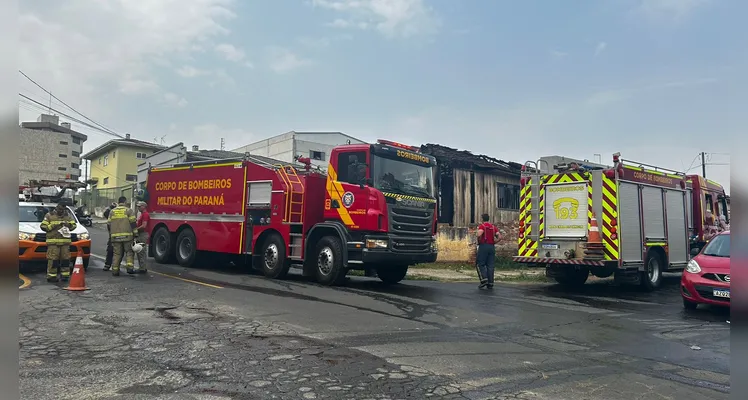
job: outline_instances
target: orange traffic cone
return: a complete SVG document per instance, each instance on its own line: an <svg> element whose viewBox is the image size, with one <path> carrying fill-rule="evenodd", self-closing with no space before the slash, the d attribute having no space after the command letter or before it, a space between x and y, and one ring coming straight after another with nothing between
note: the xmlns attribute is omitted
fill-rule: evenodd
<svg viewBox="0 0 748 400"><path fill-rule="evenodd" d="M593 213L591 218L589 231L588 234L588 239L586 245L585 258L597 259L604 258L604 247L595 215Z"/></svg>
<svg viewBox="0 0 748 400"><path fill-rule="evenodd" d="M77 256L72 273L70 281L70 285L64 288L65 290L74 291L82 291L89 290L85 283L85 270L83 266L83 261L81 256Z"/></svg>
<svg viewBox="0 0 748 400"><path fill-rule="evenodd" d="M591 243L598 243L602 244L602 238L601 238L596 218L593 212L592 216L591 221L588 238L588 244Z"/></svg>

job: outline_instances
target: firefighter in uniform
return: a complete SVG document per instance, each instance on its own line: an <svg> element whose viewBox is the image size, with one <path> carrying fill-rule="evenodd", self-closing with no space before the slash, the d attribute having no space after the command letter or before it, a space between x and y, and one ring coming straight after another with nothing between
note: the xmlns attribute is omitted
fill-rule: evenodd
<svg viewBox="0 0 748 400"><path fill-rule="evenodd" d="M494 285L495 244L501 237L501 236L496 226L489 222L490 216L487 214L482 214L482 223L478 228L477 234L478 238L477 261L477 270L480 281L479 289L485 288L492 289Z"/></svg>
<svg viewBox="0 0 748 400"><path fill-rule="evenodd" d="M76 229L77 225L74 218L70 214L64 204L58 203L53 211L47 213L41 223L40 228L46 232L47 282L59 282L58 269L63 281L69 280L70 274L70 251L71 235L70 231Z"/></svg>
<svg viewBox="0 0 748 400"><path fill-rule="evenodd" d="M124 255L125 266L129 274L134 274L134 253L132 247L135 235L137 235L136 222L136 217L132 209L128 208L125 204L127 199L123 196L118 199L118 206L110 211L108 219L108 223L113 251L112 274L118 277L120 270L120 265Z"/></svg>

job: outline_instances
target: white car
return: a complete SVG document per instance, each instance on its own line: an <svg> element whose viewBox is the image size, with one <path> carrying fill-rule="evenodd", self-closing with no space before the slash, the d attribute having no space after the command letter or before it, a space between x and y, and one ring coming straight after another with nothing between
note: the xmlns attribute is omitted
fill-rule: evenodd
<svg viewBox="0 0 748 400"><path fill-rule="evenodd" d="M19 202L19 263L42 262L46 262L46 234L40 227L45 215L57 206L53 203L25 202ZM87 229L80 223L71 207L67 207L71 216L76 222L76 229L71 231L71 243L70 247L71 259L71 268L77 256L82 256L84 268L88 268L91 250L91 244L90 235Z"/></svg>

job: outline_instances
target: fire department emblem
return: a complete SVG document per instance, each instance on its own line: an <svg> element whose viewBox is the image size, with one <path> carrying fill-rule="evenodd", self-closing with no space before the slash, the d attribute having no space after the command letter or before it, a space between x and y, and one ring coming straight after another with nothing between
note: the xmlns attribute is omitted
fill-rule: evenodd
<svg viewBox="0 0 748 400"><path fill-rule="evenodd" d="M346 192L342 197L342 201L343 205L347 208L351 207L354 201L354 197L353 193L350 192Z"/></svg>

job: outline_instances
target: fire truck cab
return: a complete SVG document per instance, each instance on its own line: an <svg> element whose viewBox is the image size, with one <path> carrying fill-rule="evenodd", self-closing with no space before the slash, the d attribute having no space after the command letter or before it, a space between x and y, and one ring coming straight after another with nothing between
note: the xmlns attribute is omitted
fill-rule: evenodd
<svg viewBox="0 0 748 400"><path fill-rule="evenodd" d="M318 282L329 285L342 283L348 270L357 269L375 272L386 283L396 283L404 278L410 265L436 261L436 217L435 158L419 153L418 148L382 140L374 144L354 144L338 146L332 150L327 170L312 169L309 158L297 157L298 165L279 164L272 160L247 154L241 159L179 164L167 167L149 168L146 190L151 216L151 250L157 262L175 261L184 266L194 265L198 253L227 255L241 263L246 261L270 278L283 278L292 266L302 267L304 275L316 277Z"/></svg>

